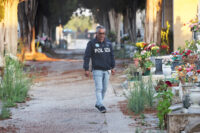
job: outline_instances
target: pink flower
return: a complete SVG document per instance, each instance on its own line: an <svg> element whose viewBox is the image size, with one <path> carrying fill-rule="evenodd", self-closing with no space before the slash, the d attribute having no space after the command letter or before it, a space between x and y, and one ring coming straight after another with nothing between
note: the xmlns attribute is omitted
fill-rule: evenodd
<svg viewBox="0 0 200 133"><path fill-rule="evenodd" d="M186 68L186 71L189 72L191 71L191 68Z"/></svg>
<svg viewBox="0 0 200 133"><path fill-rule="evenodd" d="M141 50L141 55L143 55L148 51L144 50L142 52Z"/></svg>

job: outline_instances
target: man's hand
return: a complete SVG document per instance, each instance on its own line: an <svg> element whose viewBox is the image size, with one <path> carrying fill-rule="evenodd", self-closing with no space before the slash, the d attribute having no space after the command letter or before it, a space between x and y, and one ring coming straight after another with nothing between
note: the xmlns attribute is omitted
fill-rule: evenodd
<svg viewBox="0 0 200 133"><path fill-rule="evenodd" d="M111 70L112 75L115 75L115 71L116 70L112 69Z"/></svg>
<svg viewBox="0 0 200 133"><path fill-rule="evenodd" d="M85 71L85 76L88 77L89 77L90 73L89 71Z"/></svg>

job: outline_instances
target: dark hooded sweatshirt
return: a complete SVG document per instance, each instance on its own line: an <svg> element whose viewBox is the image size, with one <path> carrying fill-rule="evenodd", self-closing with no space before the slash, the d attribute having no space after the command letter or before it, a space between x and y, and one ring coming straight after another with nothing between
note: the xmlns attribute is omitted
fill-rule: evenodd
<svg viewBox="0 0 200 133"><path fill-rule="evenodd" d="M92 70L109 70L114 68L115 66L114 54L113 51L111 42L110 42L106 39L101 43L96 38L88 42L87 47L85 51L84 60L83 68L86 70L89 70L89 65L90 57L92 60Z"/></svg>

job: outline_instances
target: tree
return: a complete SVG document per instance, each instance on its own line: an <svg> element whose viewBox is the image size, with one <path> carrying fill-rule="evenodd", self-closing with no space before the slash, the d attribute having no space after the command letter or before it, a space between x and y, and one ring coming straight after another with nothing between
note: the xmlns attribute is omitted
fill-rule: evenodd
<svg viewBox="0 0 200 133"><path fill-rule="evenodd" d="M17 53L17 43L18 39L17 32L18 23L17 12L17 8L19 1L20 0L0 0L0 8L2 12L0 12L0 35L0 59L3 59L5 54L6 53L10 53L14 55L18 54Z"/></svg>
<svg viewBox="0 0 200 133"><path fill-rule="evenodd" d="M162 12L162 0L147 0L146 7L146 16L145 33L145 42L150 43L150 42L154 42L158 44L162 43L161 42L161 28Z"/></svg>
<svg viewBox="0 0 200 133"><path fill-rule="evenodd" d="M67 28L71 29L75 31L77 31L78 27L80 27L80 29L83 33L85 30L86 29L91 30L93 25L94 25L94 22L92 17L90 16L73 16L69 22L65 25L65 28Z"/></svg>
<svg viewBox="0 0 200 133"><path fill-rule="evenodd" d="M101 24L105 25L105 27L109 27L109 31L110 29L111 31L112 27L115 27L115 32L120 31L117 29L119 26L120 16L122 13L123 17L123 20L125 28L129 34L130 37L133 42L137 41L136 40L136 13L138 9L144 9L145 7L146 0L100 0L102 1L96 0L79 0L81 4L87 8L92 9L93 13L97 19L97 23L98 22ZM119 37L119 33L117 33L118 35L118 39ZM108 22L109 24L105 23Z"/></svg>
<svg viewBox="0 0 200 133"><path fill-rule="evenodd" d="M25 43L26 49L26 51L30 51L35 52L35 38L36 34L41 36L43 32L50 36L51 34L52 29L56 29L54 28L61 23L61 24L65 24L70 18L77 5L77 0L27 0L20 4L19 5L19 11L18 13L22 39Z"/></svg>
<svg viewBox="0 0 200 133"><path fill-rule="evenodd" d="M21 39L22 39L25 46L25 50L27 51L31 51L31 50L35 52L35 47L33 46L31 48L31 42L34 46L35 40L35 24L36 14L38 6L38 1L36 0L30 0L22 2L18 5L18 15L20 27Z"/></svg>

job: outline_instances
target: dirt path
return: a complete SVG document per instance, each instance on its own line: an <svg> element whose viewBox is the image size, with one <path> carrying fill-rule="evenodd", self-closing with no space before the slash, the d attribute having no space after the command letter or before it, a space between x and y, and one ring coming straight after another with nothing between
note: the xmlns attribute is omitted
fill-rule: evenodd
<svg viewBox="0 0 200 133"><path fill-rule="evenodd" d="M23 133L108 133L109 129L107 117L106 115L112 114L112 111L115 110L112 106L108 107L108 113L104 114L99 113L94 107L95 101L94 84L91 76L89 79L84 76L84 72L82 69L82 61L77 61L75 62L27 62L27 65L31 66L37 76L34 82L36 82L32 88L29 93L32 99L24 104L20 104L17 109L12 109L12 119L6 120L0 122L0 126L7 127L15 127L16 132ZM119 86L120 80L115 77L110 78L115 87ZM117 102L113 103L112 99L105 104L108 106L111 104L117 104ZM114 97L115 97L111 86L111 88L108 93ZM111 99L111 97L107 99Z"/></svg>

